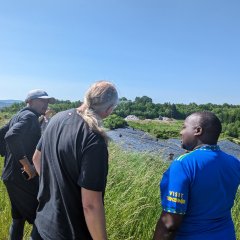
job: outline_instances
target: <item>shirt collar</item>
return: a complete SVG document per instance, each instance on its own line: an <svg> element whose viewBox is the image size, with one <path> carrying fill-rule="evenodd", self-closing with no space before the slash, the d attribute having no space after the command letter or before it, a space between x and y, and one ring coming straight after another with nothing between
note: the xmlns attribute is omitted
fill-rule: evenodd
<svg viewBox="0 0 240 240"><path fill-rule="evenodd" d="M219 151L220 149L219 145L204 145L200 147L197 149L202 150L208 150L215 151Z"/></svg>
<svg viewBox="0 0 240 240"><path fill-rule="evenodd" d="M27 110L31 111L32 112L38 117L41 115L42 114L40 114L33 109L29 107L25 107L21 110L19 111L21 112Z"/></svg>

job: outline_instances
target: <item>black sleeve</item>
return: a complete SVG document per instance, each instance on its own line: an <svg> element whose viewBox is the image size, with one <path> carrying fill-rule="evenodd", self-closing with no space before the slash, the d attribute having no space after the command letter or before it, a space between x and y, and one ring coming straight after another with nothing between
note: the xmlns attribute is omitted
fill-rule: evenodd
<svg viewBox="0 0 240 240"><path fill-rule="evenodd" d="M9 129L9 122L1 128L0 129L0 134L4 136L5 136L5 135Z"/></svg>
<svg viewBox="0 0 240 240"><path fill-rule="evenodd" d="M42 138L43 137L41 137L36 147L37 150L40 151L41 151L42 147L42 140L43 142Z"/></svg>
<svg viewBox="0 0 240 240"><path fill-rule="evenodd" d="M14 124L8 131L5 136L5 140L12 154L14 155L15 159L19 160L23 158L26 154L23 144L24 138L25 133L27 132L32 123L33 119L34 116L30 114L25 114L27 115L22 116L17 123Z"/></svg>
<svg viewBox="0 0 240 240"><path fill-rule="evenodd" d="M6 147L5 136L7 132L9 129L9 123L7 123L7 124L3 126L0 130L0 154L1 156L5 156L6 152Z"/></svg>
<svg viewBox="0 0 240 240"><path fill-rule="evenodd" d="M99 143L93 145L88 148L86 152L84 152L82 160L81 169L80 175L78 179L78 185L89 190L96 191L104 192L106 185L108 169L108 153L107 146L104 144Z"/></svg>

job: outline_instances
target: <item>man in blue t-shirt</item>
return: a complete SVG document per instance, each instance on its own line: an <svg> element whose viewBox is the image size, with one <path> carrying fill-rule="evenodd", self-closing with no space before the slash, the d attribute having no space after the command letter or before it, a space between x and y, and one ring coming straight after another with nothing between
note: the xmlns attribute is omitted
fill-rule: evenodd
<svg viewBox="0 0 240 240"><path fill-rule="evenodd" d="M170 239L183 240L217 240L221 239L232 240L236 240L233 222L231 216L231 210L240 181L240 161L234 157L221 151L217 143L222 127L219 119L212 112L199 112L191 114L185 121L181 132L182 140L182 147L187 150L187 153L174 160L170 167L164 174L160 184L162 208L162 212L157 224L154 236L154 240Z"/></svg>

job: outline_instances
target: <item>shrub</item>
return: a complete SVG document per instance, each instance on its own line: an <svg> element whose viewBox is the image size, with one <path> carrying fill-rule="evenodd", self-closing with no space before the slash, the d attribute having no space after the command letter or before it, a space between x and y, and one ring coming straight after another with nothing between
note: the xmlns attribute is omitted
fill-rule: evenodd
<svg viewBox="0 0 240 240"><path fill-rule="evenodd" d="M118 116L114 114L112 115L111 115L105 119L104 120L104 127L113 130L111 129L121 128L127 126L127 122L121 117Z"/></svg>

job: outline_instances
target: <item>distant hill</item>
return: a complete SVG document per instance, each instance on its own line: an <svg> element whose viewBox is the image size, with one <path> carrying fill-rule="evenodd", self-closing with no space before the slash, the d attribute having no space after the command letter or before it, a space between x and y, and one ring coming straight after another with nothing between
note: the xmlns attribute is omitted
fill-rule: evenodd
<svg viewBox="0 0 240 240"><path fill-rule="evenodd" d="M20 103L23 101L19 100L0 100L0 109L2 109L2 108L10 106L14 103Z"/></svg>

